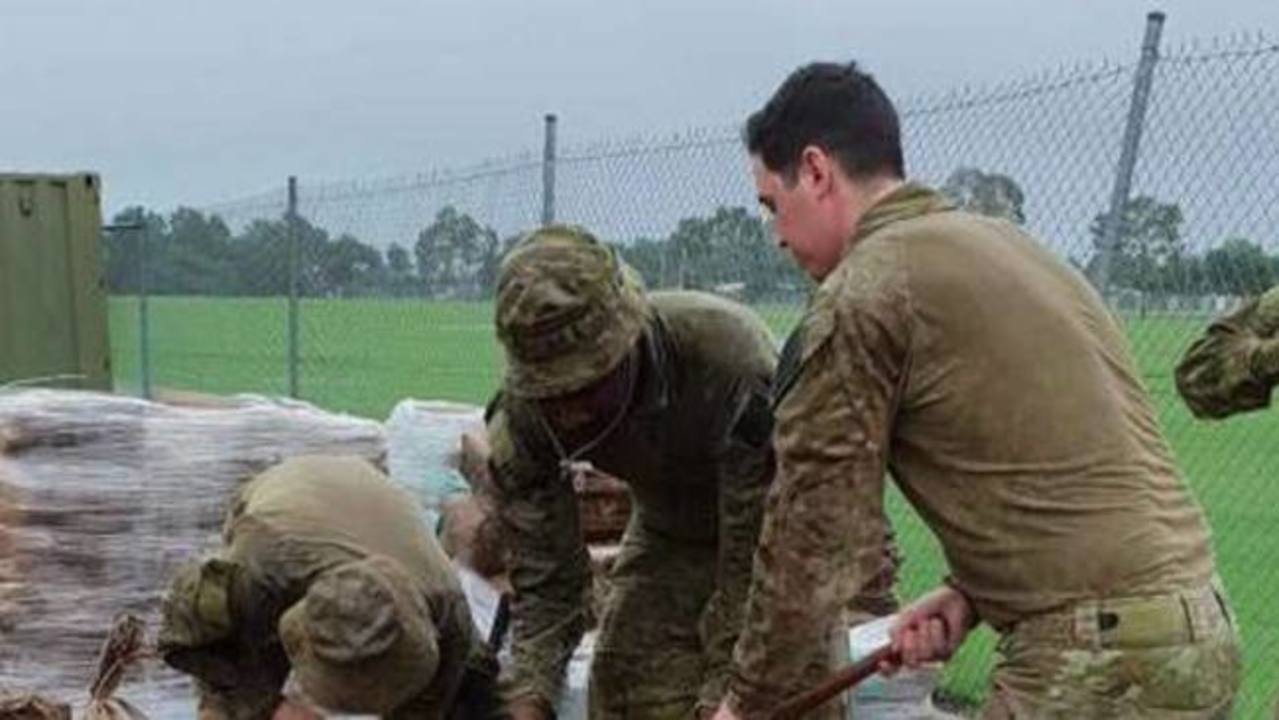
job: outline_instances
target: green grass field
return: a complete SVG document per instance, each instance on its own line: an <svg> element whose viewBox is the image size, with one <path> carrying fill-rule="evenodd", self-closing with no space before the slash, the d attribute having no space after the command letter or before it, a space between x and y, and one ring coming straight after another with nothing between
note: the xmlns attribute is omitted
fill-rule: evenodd
<svg viewBox="0 0 1279 720"><path fill-rule="evenodd" d="M1267 717L1279 687L1279 614L1273 603L1279 595L1279 569L1272 532L1279 527L1279 486L1269 453L1279 434L1279 410L1240 417L1224 423L1195 422L1177 399L1170 372L1177 356L1202 326L1202 319L1153 317L1129 319L1128 327L1138 359L1180 463L1211 518L1221 570L1233 598L1245 644L1246 680L1237 718ZM383 300L308 300L301 303L299 384L302 398L326 408L384 420L395 402L406 397L450 399L482 404L500 378L500 356L491 328L490 304ZM288 388L286 364L287 311L285 301L190 298L153 298L149 301L152 387L191 389L215 393L249 392L284 395ZM906 558L901 587L908 598L931 586L945 573L934 540L895 493L889 501ZM111 339L117 388L126 392L139 388L139 343L136 298L111 299ZM948 668L949 689L971 701L980 698L992 658L990 633L979 633ZM798 318L799 307L759 308L781 337Z"/></svg>

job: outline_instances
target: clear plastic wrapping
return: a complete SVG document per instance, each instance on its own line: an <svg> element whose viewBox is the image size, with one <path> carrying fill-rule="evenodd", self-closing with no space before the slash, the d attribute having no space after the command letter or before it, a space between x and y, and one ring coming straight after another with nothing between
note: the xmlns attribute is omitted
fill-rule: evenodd
<svg viewBox="0 0 1279 720"><path fill-rule="evenodd" d="M0 392L0 688L39 692L67 702L84 696L102 639L117 613L130 612L145 620L154 633L160 598L172 570L184 559L216 547L224 509L238 483L285 457L317 453L355 454L381 463L386 448L381 423L327 413L305 404L245 396L194 406L175 406L104 394L43 390ZM141 692L129 689L130 698L156 718L193 714L187 683L155 661L145 665ZM182 699L185 711L171 714L163 708L176 698Z"/></svg>

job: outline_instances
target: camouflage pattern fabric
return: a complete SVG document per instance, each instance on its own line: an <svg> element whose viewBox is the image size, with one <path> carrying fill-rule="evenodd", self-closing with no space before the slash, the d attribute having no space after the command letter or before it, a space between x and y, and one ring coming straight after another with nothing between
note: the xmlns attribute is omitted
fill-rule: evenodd
<svg viewBox="0 0 1279 720"><path fill-rule="evenodd" d="M279 631L294 673L302 689L315 705L337 711L389 714L414 696L423 678L433 678L439 669L438 645L425 598L413 592L413 579L390 558L376 556L363 560L344 564L319 575L309 588L305 597L284 613L279 622Z"/></svg>
<svg viewBox="0 0 1279 720"><path fill-rule="evenodd" d="M594 650L589 696L591 718L688 718L697 704L704 680L702 639L699 627L703 612L715 588L714 575L706 570L714 566L714 548L671 542L635 523L630 526L610 578L611 592Z"/></svg>
<svg viewBox="0 0 1279 720"><path fill-rule="evenodd" d="M1209 586L1196 592L1080 603L1070 612L1048 614L1022 624L1000 639L1000 660L994 672L993 692L981 716L989 720L1009 720L1013 718L1148 718L1228 720L1240 680L1241 662L1237 635L1220 595Z"/></svg>
<svg viewBox="0 0 1279 720"><path fill-rule="evenodd" d="M576 496L563 464L566 460L585 461L627 483L633 500L627 582L611 594L592 687L592 707L607 715L624 706L637 717L664 717L676 705L686 714L697 700L711 708L718 703L728 671L731 649L740 625L766 489L774 474L768 389L777 355L773 339L760 319L743 306L695 291L649 294L643 330L632 351L637 371L633 396L617 427L587 452L561 457L534 401L504 391L489 407L489 432L500 522L509 552L508 565L514 590L512 698L531 694L551 706L559 698L567 662L589 622L591 578ZM656 658L638 660L622 644L641 641L642 654L661 651L651 634L667 635L676 667L638 677L617 664L635 662L651 668ZM628 616L642 605L647 636ZM661 538L664 562L643 550ZM643 698L674 698L669 704ZM642 712L628 698L653 710ZM656 587L672 596L658 599Z"/></svg>
<svg viewBox="0 0 1279 720"><path fill-rule="evenodd" d="M1275 287L1212 323L1203 335L1186 350L1175 371L1177 389L1194 416L1201 418L1224 418L1234 414L1266 408L1270 405L1272 390L1279 381L1279 287Z"/></svg>
<svg viewBox="0 0 1279 720"><path fill-rule="evenodd" d="M507 394L539 399L571 393L608 374L630 351L641 333L647 313L641 278L610 249L581 228L550 225L521 240L503 259L498 281L495 325L508 359L503 386Z"/></svg>
<svg viewBox="0 0 1279 720"><path fill-rule="evenodd" d="M269 719L292 667L281 636L281 619L288 611L293 620L283 623L290 650L306 671L330 680L332 665L314 662L315 656L357 658L377 672L355 673L362 679L340 687L324 687L323 698L351 710L366 704L390 718L440 718L458 715L457 697L465 675L485 649L473 626L464 596L448 560L414 508L416 503L369 464L355 457L294 457L268 470L242 487L228 514L223 535L224 546L217 558L179 573L166 598L160 649L167 663L196 677L201 719ZM423 673L425 627L433 628L437 671ZM378 583L368 583L369 567L378 569Z"/></svg>
<svg viewBox="0 0 1279 720"><path fill-rule="evenodd" d="M883 496L885 475L890 475L941 542L955 585L972 601L979 617L1003 633L1035 616L1105 597L1159 595L1208 585L1216 571L1205 519L1176 469L1121 329L1086 280L1014 224L958 211L928 188L905 183L863 215L842 261L815 292L801 325L797 369L780 374L775 439L777 478L769 492L743 630L737 644L727 704L743 718L767 718L779 702L813 685L805 654L837 635L838 608L881 567Z"/></svg>

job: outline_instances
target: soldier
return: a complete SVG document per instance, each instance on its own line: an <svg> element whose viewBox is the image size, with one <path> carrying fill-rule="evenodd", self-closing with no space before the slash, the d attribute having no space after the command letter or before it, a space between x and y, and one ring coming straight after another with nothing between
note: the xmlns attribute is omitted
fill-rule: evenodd
<svg viewBox="0 0 1279 720"><path fill-rule="evenodd" d="M590 572L570 476L576 463L585 462L628 483L634 509L610 578L611 590L594 651L589 692L590 717L673 718L712 711L724 693L732 646L739 630L766 489L774 474L768 392L777 354L772 336L758 317L744 307L712 295L683 291L645 293L636 274L610 249L581 229L551 226L526 237L503 261L497 290L496 327L508 361L502 389L488 410L492 466L514 593L511 711L516 719L550 718L561 691L566 665L586 627ZM804 660L826 668L825 659L810 652Z"/></svg>
<svg viewBox="0 0 1279 720"><path fill-rule="evenodd" d="M200 718L241 720L276 717L314 717L317 712L374 713L390 718L484 718L501 709L495 686L496 664L480 641L450 563L414 509L414 501L359 458L313 456L290 459L262 473L241 489L228 515L223 533L224 548L217 557L181 567L166 596L158 649L167 663L197 679Z"/></svg>
<svg viewBox="0 0 1279 720"><path fill-rule="evenodd" d="M985 621L1003 636L985 718L1227 717L1239 680L1239 649L1226 602L1217 586L1209 533L1201 511L1178 474L1120 327L1085 280L1013 223L957 211L934 190L905 181L896 110L875 81L852 65L819 63L797 69L746 126L760 203L774 216L779 242L820 285L808 305L794 369L781 371L774 443L780 472L770 493L733 679L719 717L766 718L780 701L805 689L798 657L830 632L830 611L860 574L846 554L874 540L862 518L880 513L885 467L941 542L951 573L941 586L907 608L892 632L893 646L906 666L947 656L976 622Z"/></svg>
<svg viewBox="0 0 1279 720"><path fill-rule="evenodd" d="M1176 369L1175 377L1179 393L1194 415L1200 418L1223 418L1235 414L1269 407L1273 387L1279 383L1279 287L1275 287L1231 313L1213 322L1202 337L1195 341L1185 353Z"/></svg>

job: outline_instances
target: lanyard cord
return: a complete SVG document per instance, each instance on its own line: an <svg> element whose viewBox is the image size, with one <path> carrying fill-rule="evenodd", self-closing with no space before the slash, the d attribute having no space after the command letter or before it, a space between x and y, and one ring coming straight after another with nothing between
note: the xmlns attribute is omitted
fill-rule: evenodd
<svg viewBox="0 0 1279 720"><path fill-rule="evenodd" d="M560 460L561 473L566 477L571 477L578 458L596 447L620 426L630 407L637 381L638 372L636 359L632 356L627 359L627 383L626 398L614 416L602 431L570 453L566 452L564 446L538 405L534 402L534 413L539 423L550 439L553 447Z"/></svg>

